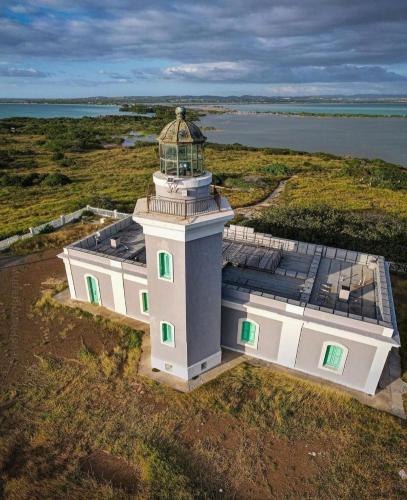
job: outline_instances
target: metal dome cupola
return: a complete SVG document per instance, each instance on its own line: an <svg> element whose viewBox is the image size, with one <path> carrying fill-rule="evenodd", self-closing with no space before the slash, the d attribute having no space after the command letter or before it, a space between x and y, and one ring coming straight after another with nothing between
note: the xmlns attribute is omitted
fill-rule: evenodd
<svg viewBox="0 0 407 500"><path fill-rule="evenodd" d="M164 175L180 177L194 177L202 175L203 171L203 157L204 145L206 138L197 125L185 119L187 110L183 107L177 107L175 111L176 119L165 126L158 137L160 157L160 170Z"/></svg>

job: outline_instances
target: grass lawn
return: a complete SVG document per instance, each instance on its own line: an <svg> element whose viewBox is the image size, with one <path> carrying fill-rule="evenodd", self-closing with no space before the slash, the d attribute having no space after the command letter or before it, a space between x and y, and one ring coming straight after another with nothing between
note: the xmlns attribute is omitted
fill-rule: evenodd
<svg viewBox="0 0 407 500"><path fill-rule="evenodd" d="M407 484L399 478L399 469L406 468L407 428L399 419L364 406L347 396L332 389L263 368L243 364L190 394L181 394L136 375L139 333L126 330L125 335L116 329L117 345L108 351L94 352L84 347L68 360L41 356L22 381L3 394L1 423L0 458L3 493L6 498L115 498L194 498L297 498L403 498L407 493ZM45 298L34 311L50 324L79 314L75 311L51 308ZM101 337L112 336L110 322L96 320ZM121 476L111 472L121 469ZM93 473L89 474L89 462Z"/></svg>

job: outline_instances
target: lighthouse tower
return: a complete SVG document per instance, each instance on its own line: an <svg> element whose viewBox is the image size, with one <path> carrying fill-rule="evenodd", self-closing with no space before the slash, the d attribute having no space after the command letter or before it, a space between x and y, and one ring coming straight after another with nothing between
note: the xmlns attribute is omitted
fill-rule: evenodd
<svg viewBox="0 0 407 500"><path fill-rule="evenodd" d="M186 109L180 106L176 110L176 119L164 127L159 137L160 170L154 173L155 194L138 200L132 219L143 226L146 248L151 342L151 366L185 380L188 380L219 364L221 360L220 332L221 328L222 242L224 223L233 218L233 212L227 200L212 192L212 174L204 169L204 146L206 139L198 127L185 119Z"/></svg>

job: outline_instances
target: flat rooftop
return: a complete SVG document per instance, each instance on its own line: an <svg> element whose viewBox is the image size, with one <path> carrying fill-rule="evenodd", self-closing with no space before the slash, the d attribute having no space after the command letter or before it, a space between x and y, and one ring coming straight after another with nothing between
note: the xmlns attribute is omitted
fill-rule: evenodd
<svg viewBox="0 0 407 500"><path fill-rule="evenodd" d="M98 232L71 245L70 248L81 249L115 259L123 260L146 264L146 256L144 235L141 226L133 221L130 217L110 225Z"/></svg>
<svg viewBox="0 0 407 500"><path fill-rule="evenodd" d="M239 226L225 227L223 245L223 287L252 292L286 302L290 301L316 309L374 323L393 324L388 285L389 278L384 265L384 257L280 238L275 238L268 234L256 233L253 229ZM140 265L146 265L145 239L141 227L129 216L74 244L69 247Z"/></svg>

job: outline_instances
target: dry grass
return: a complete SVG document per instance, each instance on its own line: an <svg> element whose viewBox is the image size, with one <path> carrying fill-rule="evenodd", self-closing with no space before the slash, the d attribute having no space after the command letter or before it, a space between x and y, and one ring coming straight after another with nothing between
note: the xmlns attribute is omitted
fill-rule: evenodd
<svg viewBox="0 0 407 500"><path fill-rule="evenodd" d="M366 407L332 390L288 376L244 364L191 394L180 394L134 376L129 378L104 372L102 362L90 354L82 352L78 364L42 358L30 373L30 379L12 394L4 395L7 401L14 394L14 402L4 412L1 425L6 435L1 439L0 458L3 468L4 493L7 498L57 497L63 492L64 497L126 498L126 493L121 488L95 481L81 472L80 463L92 451L101 450L123 459L138 471L140 481L137 487L141 498L239 498L276 496L280 497L369 498L403 498L407 491L397 473L405 464L407 433L401 422L395 418Z"/></svg>
<svg viewBox="0 0 407 500"><path fill-rule="evenodd" d="M280 202L285 205L297 207L312 207L320 205L326 205L337 209L351 211L363 211L387 213L400 217L407 217L407 195L405 190L395 191L389 189L370 187L357 182L353 177L340 177L331 172L324 171L308 175L298 176L287 183L285 193Z"/></svg>
<svg viewBox="0 0 407 500"><path fill-rule="evenodd" d="M88 220L83 220L73 223L68 224L51 233L41 234L36 235L33 237L18 241L12 244L5 253L11 253L14 255L24 255L44 251L42 250L56 248L60 249L65 246L94 232L113 222L111 219L105 219L104 222L100 222L100 218L93 218L92 222L88 217Z"/></svg>
<svg viewBox="0 0 407 500"><path fill-rule="evenodd" d="M107 202L120 209L132 211L137 199L145 194L153 173L158 167L158 153L156 145L125 149L97 150L80 153L67 153L75 162L75 166L63 167L52 159L52 154L41 142L42 136L17 135L1 137L0 149L22 151L32 150L33 154L24 157L27 161L36 160L38 167L6 169L9 174L23 175L34 171L40 173L61 171L72 179L73 183L58 187L37 186L27 187L0 187L0 238L19 232L84 206L91 201L105 206ZM209 145L206 150L205 161L207 168L215 174L233 178L258 177L264 185L248 184L236 189L224 189L234 207L250 205L266 197L274 188L282 176L271 174L267 167L278 165L288 169L288 175L296 173L297 177L288 184L287 196L282 202L304 206L313 203L324 203L341 209L376 210L405 216L407 212L407 196L405 191L371 188L357 184L353 178L338 177L337 172L347 161L309 154L278 154L268 150L224 149Z"/></svg>
<svg viewBox="0 0 407 500"><path fill-rule="evenodd" d="M84 473L81 463L92 454L101 452L124 461L139 479L131 486L137 498L316 498L405 498L407 487L398 475L399 469L406 468L407 432L404 421L360 404L342 392L265 368L244 363L190 394L179 393L137 375L140 336L123 325L56 304L49 291L35 306L37 313L49 318L54 312L58 318L82 315L98 324L101 335L117 333L118 344L109 352L94 353L83 345L75 359L65 360L41 356L22 382L2 394L0 402L3 435L0 439L0 463L4 497L13 498L130 498L127 488Z"/></svg>

